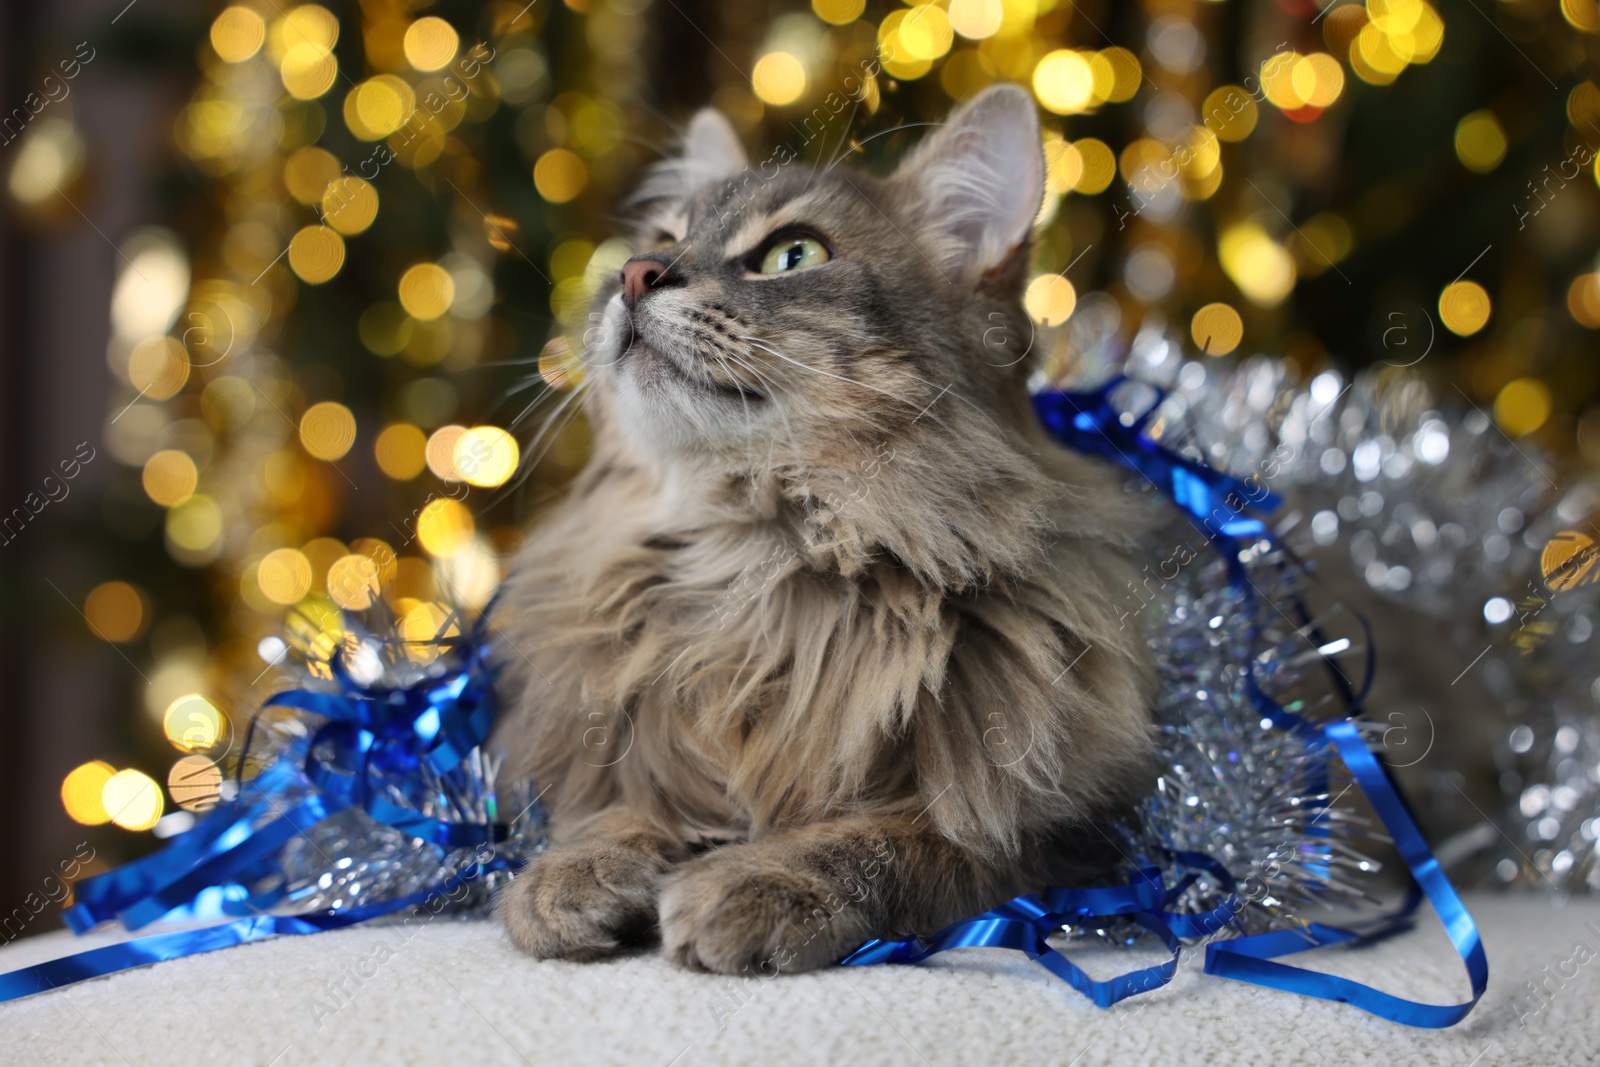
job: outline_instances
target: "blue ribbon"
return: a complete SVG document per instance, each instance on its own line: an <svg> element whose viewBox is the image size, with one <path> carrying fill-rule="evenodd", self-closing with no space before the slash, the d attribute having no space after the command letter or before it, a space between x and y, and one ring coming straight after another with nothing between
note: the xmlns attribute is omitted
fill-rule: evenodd
<svg viewBox="0 0 1600 1067"><path fill-rule="evenodd" d="M1245 675L1251 702L1274 727L1299 734L1314 752L1331 745L1365 794L1398 848L1414 883L1403 904L1364 933L1313 923L1302 929L1215 941L1207 944L1204 972L1257 985L1350 1004L1379 1017L1410 1026L1436 1028L1450 1026L1470 1013L1487 988L1488 966L1476 925L1423 839L1404 800L1349 718L1317 726L1284 708L1256 685L1251 661ZM1098 889L1056 889L1016 899L975 918L959 922L923 941L870 941L841 962L850 965L918 961L959 946L1020 949L1101 1007L1166 985L1175 974L1183 938L1210 937L1231 924L1241 907L1230 874L1207 855L1179 852L1167 872L1142 869L1124 885ZM1270 529L1251 510L1273 511L1282 503L1275 494L1166 449L1147 434L1162 395L1134 416L1117 410L1111 395L1127 382L1118 377L1092 392L1041 391L1032 398L1043 425L1066 447L1113 462L1142 476L1175 503L1221 554L1232 584L1248 596L1261 597L1243 568L1241 539L1274 541ZM1407 1000L1351 980L1274 962L1279 957L1325 945L1375 941L1405 928L1423 896L1433 905L1468 973L1473 995L1465 1003L1441 1006ZM1158 935L1173 954L1171 960L1103 981L1093 980L1045 942L1065 924L1125 915ZM1201 914L1175 913L1155 906L1151 888L1163 886L1163 874L1189 871L1161 895L1161 903L1173 903L1203 870L1229 894L1222 905ZM1350 717L1359 709L1371 684L1374 664L1370 656L1360 688L1352 688L1330 662L1330 671ZM1300 623L1316 634L1305 606L1295 599Z"/></svg>

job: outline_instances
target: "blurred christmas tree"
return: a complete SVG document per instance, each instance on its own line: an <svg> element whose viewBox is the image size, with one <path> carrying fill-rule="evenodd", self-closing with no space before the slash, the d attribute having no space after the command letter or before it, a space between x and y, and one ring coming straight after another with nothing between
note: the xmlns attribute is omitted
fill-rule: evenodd
<svg viewBox="0 0 1600 1067"><path fill-rule="evenodd" d="M928 3L557 0L279 6L250 0L193 27L196 86L175 127L170 226L127 241L113 314L112 367L123 386L107 412L106 447L126 469L110 507L129 579L97 586L84 604L91 628L148 667L142 717L115 758L130 797L117 822L147 831L169 807L211 804L247 717L269 688L287 641L327 654L352 611L384 599L415 639L457 626L486 602L519 529L584 461L584 427L559 405L571 372L562 336L582 328L589 294L629 253L610 225L611 208L695 108L711 102L730 116L762 160L778 149L810 161L858 150L863 166L887 166L957 101L1000 79L1030 86L1045 116L1049 184L1026 302L1040 323L1072 322L1067 338L1130 338L1141 328L1168 328L1210 356L1282 355L1302 378L1329 364L1403 366L1486 409L1509 438L1528 438L1572 467L1600 464L1599 263L1599 14L1594 0L1270 2L969 0ZM74 770L63 797L80 822L106 821L108 763ZM1051 356L1059 372L1078 354L1069 346Z"/></svg>

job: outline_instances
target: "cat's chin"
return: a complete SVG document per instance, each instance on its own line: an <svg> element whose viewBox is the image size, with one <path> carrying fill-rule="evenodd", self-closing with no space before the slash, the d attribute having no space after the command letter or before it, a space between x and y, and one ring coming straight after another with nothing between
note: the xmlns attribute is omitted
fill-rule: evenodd
<svg viewBox="0 0 1600 1067"><path fill-rule="evenodd" d="M610 376L620 431L645 455L720 453L733 448L744 449L767 416L768 400L760 395L692 377L669 356L642 342L636 342L612 368Z"/></svg>

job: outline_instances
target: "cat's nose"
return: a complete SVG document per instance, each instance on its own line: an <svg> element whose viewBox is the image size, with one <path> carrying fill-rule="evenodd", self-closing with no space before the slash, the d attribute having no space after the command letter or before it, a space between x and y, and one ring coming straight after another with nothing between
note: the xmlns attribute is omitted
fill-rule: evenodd
<svg viewBox="0 0 1600 1067"><path fill-rule="evenodd" d="M631 310L648 291L666 285L672 280L668 272L668 264L653 256L641 255L628 260L621 269L624 301Z"/></svg>

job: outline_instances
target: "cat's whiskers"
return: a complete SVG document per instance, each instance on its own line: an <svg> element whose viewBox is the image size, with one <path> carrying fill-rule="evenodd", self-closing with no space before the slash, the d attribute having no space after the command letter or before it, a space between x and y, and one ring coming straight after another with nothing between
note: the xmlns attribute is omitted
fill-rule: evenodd
<svg viewBox="0 0 1600 1067"><path fill-rule="evenodd" d="M770 401L782 420L790 448L798 455L799 445L785 407L778 399L778 394L786 392L780 384L757 369L752 362L730 350L726 355L729 359L752 375L755 379L766 391ZM776 439L769 439L768 454L765 467L771 469L777 444Z"/></svg>

